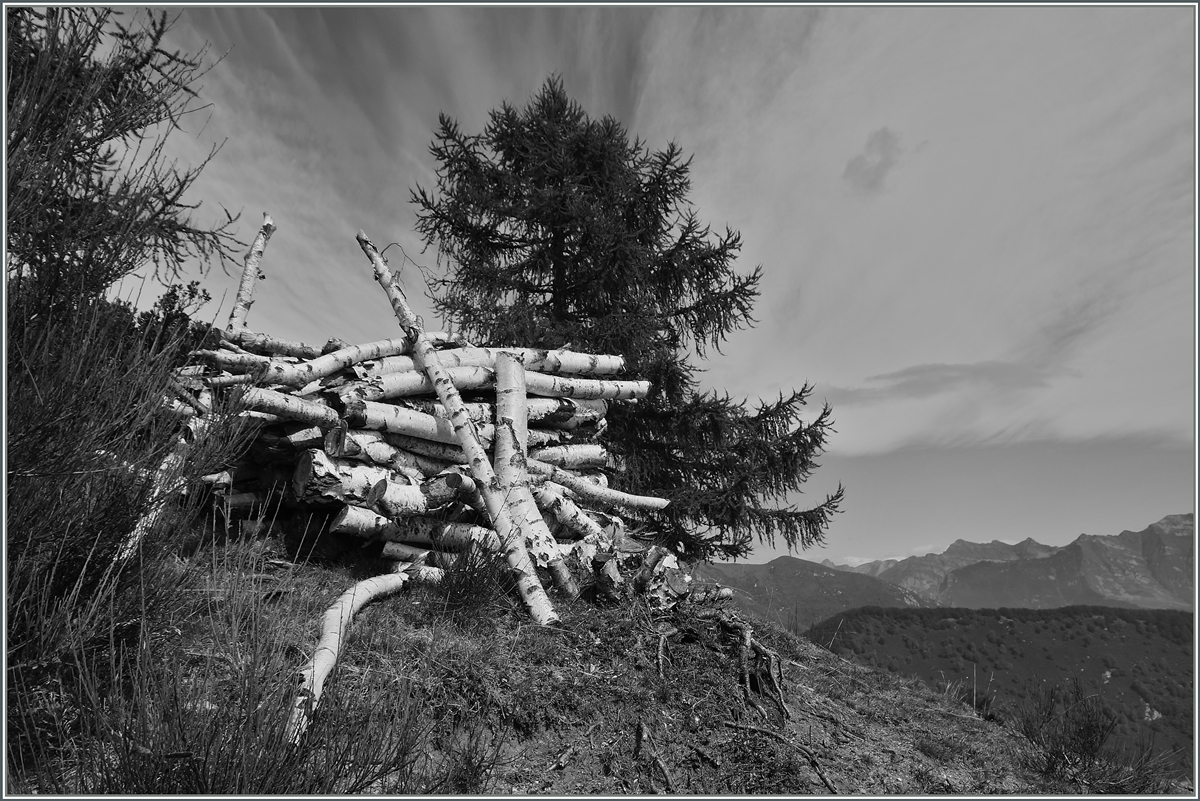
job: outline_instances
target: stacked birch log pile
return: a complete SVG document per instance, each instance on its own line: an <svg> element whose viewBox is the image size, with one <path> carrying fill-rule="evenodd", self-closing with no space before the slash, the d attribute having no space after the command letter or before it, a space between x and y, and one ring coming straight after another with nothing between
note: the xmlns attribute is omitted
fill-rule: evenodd
<svg viewBox="0 0 1200 801"><path fill-rule="evenodd" d="M607 475L620 467L601 443L609 403L635 403L646 396L650 382L617 378L625 368L621 357L535 349L473 347L444 334L423 331L381 254L362 231L356 237L395 313L403 335L356 346L333 340L321 349L249 331L245 321L264 250L275 226L267 214L248 255L233 312L219 348L193 353L197 363L180 370L173 404L181 415L202 419L218 394L240 386L243 412L258 428L247 461L205 479L226 512L249 511L270 503L266 487L285 487L285 502L295 509L325 512L324 536L349 536L383 542L383 552L395 568L349 588L323 616L321 641L300 676L290 735L298 741L309 724L354 613L372 599L399 590L407 581L434 582L469 549L481 549L506 560L532 621L547 626L559 621L544 582L569 599L579 595L581 582L593 585L599 597L617 601L632 588L663 609L688 595L728 597L729 590L690 587L691 577L666 549L642 544L628 532L647 511L666 509L670 500L623 493L608 487ZM193 440L203 428L192 424Z"/></svg>

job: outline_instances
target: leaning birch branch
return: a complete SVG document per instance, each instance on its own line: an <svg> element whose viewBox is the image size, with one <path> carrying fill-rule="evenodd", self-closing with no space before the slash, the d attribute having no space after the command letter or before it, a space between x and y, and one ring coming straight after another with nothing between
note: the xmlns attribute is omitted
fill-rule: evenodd
<svg viewBox="0 0 1200 801"><path fill-rule="evenodd" d="M462 408L462 399L442 370L436 353L422 331L399 286L394 282L386 262L364 232L360 231L356 239L374 267L376 279L386 292L398 320L412 342L417 362L429 376L440 400L450 413L460 445L469 458L469 469L478 483L492 524L504 546L504 555L514 575L520 593L535 623L544 625L556 623L559 619L539 581L527 551L517 532L499 489L498 482L470 419Z"/></svg>
<svg viewBox="0 0 1200 801"><path fill-rule="evenodd" d="M252 299L255 282L261 273L259 265L268 241L276 227L270 215L264 212L262 225L245 258L243 273L229 321L228 330L231 334L235 333L246 327L245 321Z"/></svg>

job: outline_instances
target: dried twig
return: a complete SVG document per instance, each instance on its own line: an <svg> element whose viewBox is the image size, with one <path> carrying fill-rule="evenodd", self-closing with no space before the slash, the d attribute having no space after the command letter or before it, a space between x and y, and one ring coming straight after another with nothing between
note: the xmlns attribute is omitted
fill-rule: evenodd
<svg viewBox="0 0 1200 801"><path fill-rule="evenodd" d="M772 738L785 745L790 747L805 757L818 776L830 792L834 794L840 793L825 774L812 752L803 747L791 742L777 732L755 726L737 723L733 721L725 721L724 725L729 728L757 733Z"/></svg>

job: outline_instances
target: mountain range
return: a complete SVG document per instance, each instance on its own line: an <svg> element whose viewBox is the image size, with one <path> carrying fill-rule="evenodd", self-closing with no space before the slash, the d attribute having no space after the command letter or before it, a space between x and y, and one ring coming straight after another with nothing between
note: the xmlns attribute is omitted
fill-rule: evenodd
<svg viewBox="0 0 1200 801"><path fill-rule="evenodd" d="M968 608L1049 608L1073 605L1093 605L1137 608L1193 610L1194 606L1194 514L1170 515L1138 532L1127 530L1112 536L1082 535L1066 546L1047 546L1028 538L1014 545L996 541L984 544L956 540L943 553L869 562L853 567L822 561L824 567L867 576L909 591L929 605Z"/></svg>

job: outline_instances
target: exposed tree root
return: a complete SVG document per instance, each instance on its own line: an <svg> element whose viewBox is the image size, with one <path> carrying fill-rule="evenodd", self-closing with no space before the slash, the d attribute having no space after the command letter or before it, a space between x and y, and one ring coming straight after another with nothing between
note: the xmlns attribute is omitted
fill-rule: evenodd
<svg viewBox="0 0 1200 801"><path fill-rule="evenodd" d="M840 793L825 774L812 752L803 747L791 742L779 733L759 727L737 723L733 721L727 721L723 724L729 728L757 733L774 739L796 751L804 757L830 792L834 794Z"/></svg>

